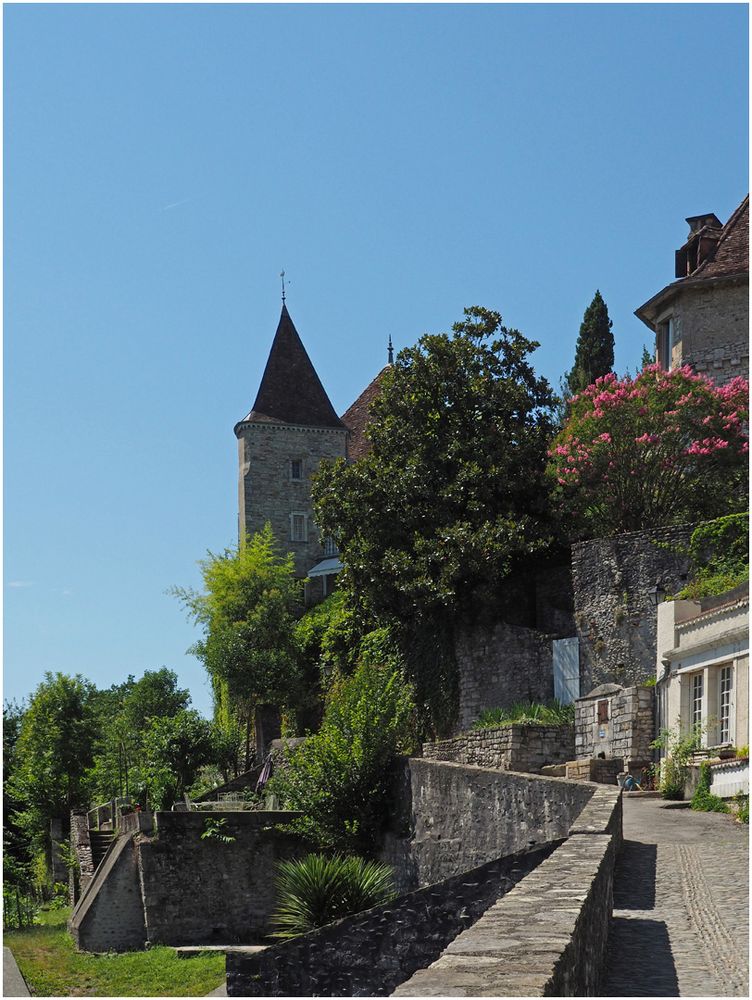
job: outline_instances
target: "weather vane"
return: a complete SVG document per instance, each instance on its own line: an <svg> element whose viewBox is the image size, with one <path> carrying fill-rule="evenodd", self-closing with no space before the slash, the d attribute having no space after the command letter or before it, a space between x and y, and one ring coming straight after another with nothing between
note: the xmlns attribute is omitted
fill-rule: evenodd
<svg viewBox="0 0 752 1000"><path fill-rule="evenodd" d="M284 304L286 300L285 274L285 270L283 269L280 274L282 286L282 303Z"/></svg>
<svg viewBox="0 0 752 1000"><path fill-rule="evenodd" d="M388 364L391 365L393 364L393 347L392 342L391 335L389 335L388 348Z"/></svg>

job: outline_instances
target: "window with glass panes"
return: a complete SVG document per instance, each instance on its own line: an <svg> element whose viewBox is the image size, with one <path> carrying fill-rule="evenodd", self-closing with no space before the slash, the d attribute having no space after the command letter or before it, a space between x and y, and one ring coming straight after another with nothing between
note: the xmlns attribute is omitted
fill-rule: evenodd
<svg viewBox="0 0 752 1000"><path fill-rule="evenodd" d="M692 726L699 725L702 720L703 682L703 673L693 674L692 683L691 720Z"/></svg>
<svg viewBox="0 0 752 1000"><path fill-rule="evenodd" d="M720 675L719 710L720 732L720 742L725 743L730 742L730 714L732 683L732 666L721 667Z"/></svg>

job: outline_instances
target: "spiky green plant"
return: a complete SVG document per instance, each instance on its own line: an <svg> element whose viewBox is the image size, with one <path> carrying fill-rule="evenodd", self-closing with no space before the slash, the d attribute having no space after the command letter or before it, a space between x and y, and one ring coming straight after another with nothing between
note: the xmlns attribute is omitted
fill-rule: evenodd
<svg viewBox="0 0 752 1000"><path fill-rule="evenodd" d="M353 856L310 854L302 859L282 861L277 864L278 907L271 919L278 937L288 938L302 934L342 918L391 900L395 894L391 868L387 865Z"/></svg>
<svg viewBox="0 0 752 1000"><path fill-rule="evenodd" d="M555 699L547 704L526 701L518 702L506 708L495 708L484 711L472 728L476 730L516 724L529 725L574 725L574 705L564 705Z"/></svg>

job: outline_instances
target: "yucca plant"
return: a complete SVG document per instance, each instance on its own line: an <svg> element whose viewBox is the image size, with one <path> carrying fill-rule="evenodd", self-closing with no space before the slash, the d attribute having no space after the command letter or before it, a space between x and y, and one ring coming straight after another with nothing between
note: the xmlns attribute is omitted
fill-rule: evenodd
<svg viewBox="0 0 752 1000"><path fill-rule="evenodd" d="M302 859L282 861L277 864L278 907L271 920L278 937L288 938L302 934L341 918L391 900L395 894L391 868L387 865L353 856L310 854Z"/></svg>

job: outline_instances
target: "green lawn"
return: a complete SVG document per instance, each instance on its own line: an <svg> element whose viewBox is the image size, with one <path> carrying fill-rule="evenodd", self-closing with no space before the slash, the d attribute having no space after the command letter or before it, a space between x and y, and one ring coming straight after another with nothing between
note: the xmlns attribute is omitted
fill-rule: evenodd
<svg viewBox="0 0 752 1000"><path fill-rule="evenodd" d="M188 959L178 959L173 948L156 947L148 951L98 956L76 952L66 928L69 909L42 912L42 925L22 931L5 932L4 943L11 949L32 993L38 996L204 996L220 986L224 979L225 965L224 955L211 953Z"/></svg>

